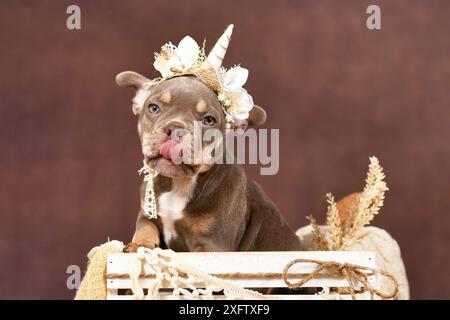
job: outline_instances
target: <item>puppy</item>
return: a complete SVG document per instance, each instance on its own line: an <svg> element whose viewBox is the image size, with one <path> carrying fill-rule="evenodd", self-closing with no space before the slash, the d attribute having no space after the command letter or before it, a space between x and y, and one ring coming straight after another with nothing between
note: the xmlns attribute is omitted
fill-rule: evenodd
<svg viewBox="0 0 450 320"><path fill-rule="evenodd" d="M159 173L153 182L157 203L158 219L150 219L145 216L142 208L146 183L141 185L141 209L138 215L135 233L127 250L133 251L139 246L150 248L159 246L177 251L235 251L258 250L301 250L301 245L299 240L280 215L277 208L257 183L248 180L242 167L236 164L174 164L164 153L162 146L172 139L173 130L191 128L196 121L201 124L203 130L215 128L225 133L227 122L216 94L195 76L183 76L167 80L153 87L150 80L136 73L126 72L118 75L117 81L120 86L134 86L138 91L147 86L152 88L143 106L134 110L138 117L138 132L142 147L143 154L150 167ZM251 111L249 117L244 125L254 126L263 124L266 118L266 112L256 105Z"/></svg>
<svg viewBox="0 0 450 320"><path fill-rule="evenodd" d="M132 87L137 91L133 101L133 111L138 117L138 132L145 161L154 170L159 173L154 179L154 189L158 215L158 219L150 219L144 215L143 205L146 182L141 185L141 208L138 215L135 232L130 244L126 247L126 251L134 251L140 246L170 248L176 251L226 251L301 250L300 240L281 217L277 208L257 183L248 180L242 167L236 164L220 164L208 162L188 161L176 164L173 158L173 148L181 147L176 153L185 153L190 144L179 144L180 140L192 136L196 126L203 132L213 128L225 135L228 122L217 94L196 76L190 75L181 75L159 82L154 82L139 74L128 71L117 75L116 82L120 87ZM234 129L243 129L263 124L266 119L266 112L258 106L253 106L247 119L234 122ZM203 149L208 149L212 143L202 142Z"/></svg>

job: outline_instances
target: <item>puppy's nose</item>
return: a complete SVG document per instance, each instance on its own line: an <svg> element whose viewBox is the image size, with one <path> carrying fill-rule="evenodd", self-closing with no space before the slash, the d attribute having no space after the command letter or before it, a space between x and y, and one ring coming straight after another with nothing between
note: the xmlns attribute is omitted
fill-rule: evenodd
<svg viewBox="0 0 450 320"><path fill-rule="evenodd" d="M186 130L185 126L183 124L179 123L170 123L172 124L168 124L164 129L165 134L166 133L169 138L170 136L173 140L177 140L179 139L185 134Z"/></svg>
<svg viewBox="0 0 450 320"><path fill-rule="evenodd" d="M177 128L173 126L169 126L164 129L164 130L168 136L171 136L174 131Z"/></svg>

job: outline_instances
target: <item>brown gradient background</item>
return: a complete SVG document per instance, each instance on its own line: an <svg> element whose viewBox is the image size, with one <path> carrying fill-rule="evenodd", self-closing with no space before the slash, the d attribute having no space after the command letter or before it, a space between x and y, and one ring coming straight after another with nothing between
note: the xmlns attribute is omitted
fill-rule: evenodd
<svg viewBox="0 0 450 320"><path fill-rule="evenodd" d="M206 37L208 50L228 23L235 23L235 31L225 63L229 66L239 63L251 71L247 87L256 103L265 107L270 115L266 128L280 128L280 172L274 176L260 176L256 167L248 168L249 175L260 183L277 204L294 229L306 225L305 216L312 213L323 221L325 213L325 193L332 192L338 197L363 188L369 156L377 155L385 169L390 190L384 208L373 224L388 230L401 246L411 287L412 299L450 298L449 212L450 144L450 1L264 1L76 1L82 8L82 31L68 31L65 26L66 8L73 1L2 1L0 5L0 269L0 298L72 298L75 293L66 288L66 266L74 264L84 267L88 250L108 238L129 241L133 231L138 204L138 187L141 180L136 173L142 162L130 100L133 92L115 87L114 76L122 70L134 70L149 76L157 76L152 66L153 54L165 41L177 42L188 33L200 42ZM377 3L382 8L382 31L369 31L365 26L367 5Z"/></svg>

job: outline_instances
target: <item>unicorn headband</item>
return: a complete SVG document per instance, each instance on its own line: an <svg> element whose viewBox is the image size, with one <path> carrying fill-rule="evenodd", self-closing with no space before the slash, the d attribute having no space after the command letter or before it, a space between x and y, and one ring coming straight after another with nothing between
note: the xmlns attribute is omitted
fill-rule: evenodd
<svg viewBox="0 0 450 320"><path fill-rule="evenodd" d="M248 70L239 66L226 69L222 66L222 61L226 53L230 40L233 29L233 25L229 25L223 34L218 40L209 54L205 55L204 47L201 48L194 39L189 36L184 37L176 47L170 42L163 45L160 52L155 54L154 68L161 73L161 78L156 79L155 82L163 81L177 76L186 75L193 75L198 78L216 93L226 116L227 123L227 127L231 127L230 122L235 121L232 119L244 120L248 118L250 111L254 106L252 97L243 87L248 78Z"/></svg>

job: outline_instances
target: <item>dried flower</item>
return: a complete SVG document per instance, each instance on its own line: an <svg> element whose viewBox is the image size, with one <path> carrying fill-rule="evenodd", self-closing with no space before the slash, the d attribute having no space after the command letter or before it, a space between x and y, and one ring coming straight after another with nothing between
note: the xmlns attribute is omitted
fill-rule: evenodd
<svg viewBox="0 0 450 320"><path fill-rule="evenodd" d="M320 228L313 216L309 215L311 216L307 216L308 221L309 220L313 230L314 241L317 246L319 250L325 251L329 250L328 245L328 243L322 234L320 230Z"/></svg>
<svg viewBox="0 0 450 320"><path fill-rule="evenodd" d="M337 250L340 248L342 239L341 236L342 235L341 224L339 214L334 198L330 192L326 196L328 204L327 217L327 225L329 226L330 238L330 245L329 243L330 250Z"/></svg>
<svg viewBox="0 0 450 320"><path fill-rule="evenodd" d="M360 240L362 228L370 223L379 212L384 203L385 193L388 189L384 180L385 176L377 158L371 157L364 190L358 198L357 203L351 208L347 223L342 225L339 211L333 197L330 193L326 195L328 204L327 217L326 223L328 227L327 234L323 236L316 221L313 217L308 217L312 226L314 235L314 239L318 247L324 250L344 250L350 248L352 244Z"/></svg>

